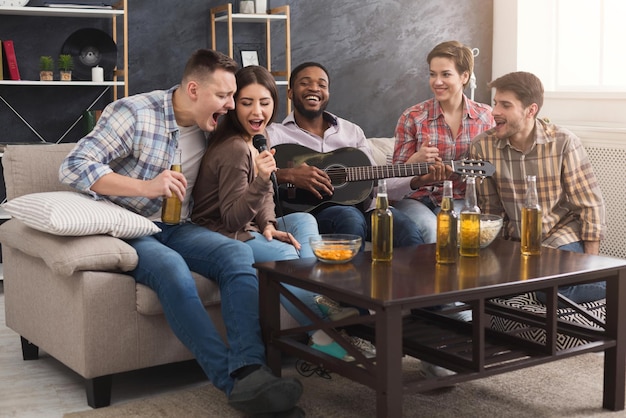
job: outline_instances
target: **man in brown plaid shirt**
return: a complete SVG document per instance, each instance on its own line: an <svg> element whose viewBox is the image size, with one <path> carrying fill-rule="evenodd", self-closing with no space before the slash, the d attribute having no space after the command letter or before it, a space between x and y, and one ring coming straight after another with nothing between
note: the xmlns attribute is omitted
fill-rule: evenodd
<svg viewBox="0 0 626 418"><path fill-rule="evenodd" d="M527 72L514 72L505 75L488 84L490 88L495 88L493 111L496 126L473 139L470 146L470 158L489 161L496 167L495 174L478 185L479 205L483 212L502 215L505 221L504 233L507 238L520 240L521 214L526 188L525 180L527 175L536 175L539 201L542 209L542 246L598 255L600 242L606 230L605 205L596 176L580 139L570 131L537 117L543 103L543 85L535 75ZM604 282L567 287L558 289L561 294L578 303L601 299L606 295Z"/></svg>

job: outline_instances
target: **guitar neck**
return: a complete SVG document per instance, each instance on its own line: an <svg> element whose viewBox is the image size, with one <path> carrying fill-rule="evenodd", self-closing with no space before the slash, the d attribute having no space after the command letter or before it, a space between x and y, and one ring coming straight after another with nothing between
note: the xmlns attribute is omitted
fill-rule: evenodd
<svg viewBox="0 0 626 418"><path fill-rule="evenodd" d="M375 180L387 178L420 176L428 173L428 166L432 163L422 162L424 163L402 164L398 164L379 166L345 167L346 177L348 182L357 181Z"/></svg>

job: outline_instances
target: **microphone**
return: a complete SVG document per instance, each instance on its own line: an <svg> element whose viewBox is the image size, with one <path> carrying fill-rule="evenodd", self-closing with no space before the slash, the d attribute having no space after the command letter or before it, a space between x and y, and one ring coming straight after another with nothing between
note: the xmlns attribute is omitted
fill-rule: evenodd
<svg viewBox="0 0 626 418"><path fill-rule="evenodd" d="M253 135L253 145L260 153L266 150L269 150L267 146L267 141L265 137L261 134ZM270 179L273 184L274 190L277 191L278 189L278 185L275 173L273 171L270 176Z"/></svg>
<svg viewBox="0 0 626 418"><path fill-rule="evenodd" d="M271 172L270 179L273 185L275 202L278 213L279 218L282 219L283 227L285 232L287 232L290 240L293 238L287 226L283 212L281 201L279 197L279 192L277 180L275 172ZM253 145L260 153L266 150L269 150L267 146L267 140L262 134L258 134L254 135L252 139ZM300 256L300 252L294 245L294 247L299 258Z"/></svg>

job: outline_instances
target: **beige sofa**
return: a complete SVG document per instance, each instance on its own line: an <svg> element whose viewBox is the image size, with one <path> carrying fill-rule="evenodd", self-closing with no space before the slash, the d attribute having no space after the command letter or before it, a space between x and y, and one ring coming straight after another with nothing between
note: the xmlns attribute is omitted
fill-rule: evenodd
<svg viewBox="0 0 626 418"><path fill-rule="evenodd" d="M134 249L120 239L105 235L74 237L57 236L32 229L16 219L12 219L0 226L0 239L3 257L6 324L21 336L24 361L36 359L40 349L62 362L85 379L88 404L95 408L109 405L112 374L192 359L192 355L178 340L170 330L155 293L150 289L135 282L126 272L135 268L137 257ZM71 189L59 183L57 173L60 163L75 144L52 145L7 145L3 158L4 174L8 200L27 194L51 191L67 191ZM197 286L208 313L222 327L219 292L213 282L196 275ZM383 164L393 144L392 138L371 139L372 150L378 164ZM283 325L293 326L293 319L283 311Z"/></svg>
<svg viewBox="0 0 626 418"><path fill-rule="evenodd" d="M150 289L137 283L125 272L133 269L138 258L133 248L120 239L105 235L74 237L57 236L31 229L15 218L0 226L0 239L3 257L6 325L21 336L24 361L36 359L40 348L85 378L88 404L95 408L110 404L111 374L192 359L192 355L171 332L155 293ZM35 192L71 190L58 182L58 167L74 144L53 145L23 145L7 146L3 158L4 174L8 200ZM218 288L213 282L195 274L199 292L209 314L223 331ZM283 313L285 322L291 318Z"/></svg>

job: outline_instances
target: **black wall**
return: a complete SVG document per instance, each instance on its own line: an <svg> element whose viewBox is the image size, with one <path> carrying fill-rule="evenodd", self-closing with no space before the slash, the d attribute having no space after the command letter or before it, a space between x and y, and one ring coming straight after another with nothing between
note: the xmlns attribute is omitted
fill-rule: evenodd
<svg viewBox="0 0 626 418"><path fill-rule="evenodd" d="M475 95L476 100L489 103L491 94L486 86L491 77L493 21L493 0L371 0L349 1L325 0L270 0L270 7L290 4L291 22L292 67L304 61L316 60L328 67L331 77L331 98L328 110L362 125L367 136L392 136L398 116L406 108L431 96L428 83L427 53L439 42L455 39L480 50L475 69L479 87ZM129 94L171 87L178 82L188 56L196 49L211 46L209 9L226 2L222 0L128 0L129 34ZM26 87L0 86L0 94L49 142L57 142L102 90L94 87ZM67 38L78 29L89 27L109 31L111 19L0 16L0 39L13 39L22 79L38 80L38 60L41 55L57 56ZM0 101L0 143L41 142L23 122ZM262 43L265 36L263 24L235 24L235 43ZM279 24L272 24L274 69L279 69L284 61L284 32ZM75 142L85 134L84 124L80 120L62 141ZM218 49L225 51L225 24L218 23ZM101 108L113 97L107 93L94 107ZM45 0L31 0L28 6L41 6ZM122 66L119 44L118 66ZM284 116L284 103L279 119Z"/></svg>

